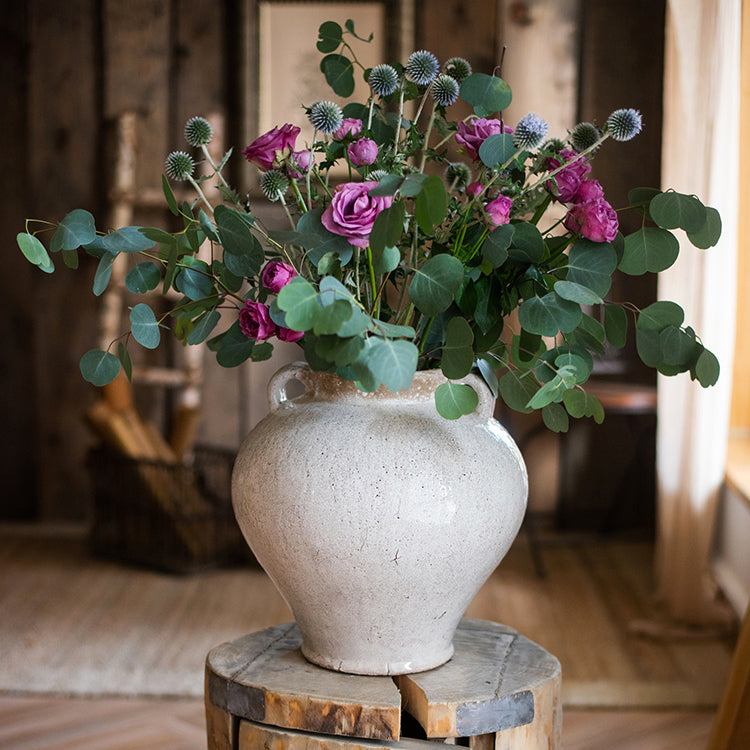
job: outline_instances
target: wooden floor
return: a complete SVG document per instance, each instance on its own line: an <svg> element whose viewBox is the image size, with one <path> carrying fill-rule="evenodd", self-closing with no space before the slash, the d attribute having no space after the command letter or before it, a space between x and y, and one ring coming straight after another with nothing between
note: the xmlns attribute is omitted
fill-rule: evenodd
<svg viewBox="0 0 750 750"><path fill-rule="evenodd" d="M252 630L289 619L289 612L260 569L248 567L179 578L91 558L79 537L32 537L0 529L0 750L124 750L205 748L201 671L207 648ZM725 680L733 643L730 637L695 632L661 639L643 638L632 625L659 617L652 593L650 544L637 540L575 540L548 538L541 551L549 574L542 579L535 573L526 533L521 535L506 559L469 607L468 616L506 622L559 657L563 666L564 740L565 750L704 750Z"/></svg>

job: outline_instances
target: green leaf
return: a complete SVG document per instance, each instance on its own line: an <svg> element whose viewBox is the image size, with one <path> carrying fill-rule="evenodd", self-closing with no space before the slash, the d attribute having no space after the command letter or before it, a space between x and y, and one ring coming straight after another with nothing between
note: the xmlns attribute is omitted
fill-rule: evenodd
<svg viewBox="0 0 750 750"><path fill-rule="evenodd" d="M587 381L591 373L593 365L593 360L588 361L581 355L572 351L561 354L555 358L554 362L555 366L561 370L565 370L574 380L575 384L580 384Z"/></svg>
<svg viewBox="0 0 750 750"><path fill-rule="evenodd" d="M316 340L316 353L327 362L333 363L337 367L345 367L355 362L359 357L364 346L364 338L357 336L342 338L338 336L323 336Z"/></svg>
<svg viewBox="0 0 750 750"><path fill-rule="evenodd" d="M199 223L201 228L209 240L215 243L219 243L220 240L215 227L203 209L200 209L199 214Z"/></svg>
<svg viewBox="0 0 750 750"><path fill-rule="evenodd" d="M217 224L217 230L222 244L225 250L225 262L232 272L238 275L252 277L258 275L265 259L265 255L262 246L251 230L250 225L238 212L225 206L221 205L216 207L214 214L214 218ZM236 259L242 259L242 266L245 272L240 273L227 262L226 253L236 256Z"/></svg>
<svg viewBox="0 0 750 750"><path fill-rule="evenodd" d="M659 332L661 350L663 354L662 364L679 367L685 371L699 355L700 347L695 338L695 334L691 335L679 327L670 325Z"/></svg>
<svg viewBox="0 0 750 750"><path fill-rule="evenodd" d="M395 195L404 180L402 176L389 174L380 179L377 186L368 191L370 196L382 197Z"/></svg>
<svg viewBox="0 0 750 750"><path fill-rule="evenodd" d="M664 300L655 302L643 309L638 316L636 327L641 330L660 331L669 326L675 326L680 327L684 321L684 312L679 304L669 301Z"/></svg>
<svg viewBox="0 0 750 750"><path fill-rule="evenodd" d="M478 150L478 154L480 159L484 165L491 169L496 169L508 162L518 151L514 143L512 134L506 133L497 133L489 136L482 142Z"/></svg>
<svg viewBox="0 0 750 750"><path fill-rule="evenodd" d="M314 334L318 336L336 334L341 330L342 325L352 317L353 311L352 305L348 300L342 299L337 299L331 304L321 308L317 313L313 329Z"/></svg>
<svg viewBox="0 0 750 750"><path fill-rule="evenodd" d="M330 53L337 49L342 42L342 27L337 23L332 21L328 21L321 24L318 30L318 40L316 46L319 52L324 53Z"/></svg>
<svg viewBox="0 0 750 750"><path fill-rule="evenodd" d="M514 228L511 244L509 248L509 257L513 260L528 263L538 263L544 258L545 252L545 247L544 240L540 232L536 226L527 222L520 222L512 225Z"/></svg>
<svg viewBox="0 0 750 750"><path fill-rule="evenodd" d="M416 333L413 327L393 324L384 321L376 320L371 320L371 330L377 335L389 338L414 338Z"/></svg>
<svg viewBox="0 0 750 750"><path fill-rule="evenodd" d="M468 384L447 382L440 385L435 392L435 402L438 413L445 419L454 420L474 412L479 402L478 393Z"/></svg>
<svg viewBox="0 0 750 750"><path fill-rule="evenodd" d="M695 367L695 375L702 387L709 387L715 384L718 380L720 373L720 365L715 355L711 352L704 348L697 360Z"/></svg>
<svg viewBox="0 0 750 750"><path fill-rule="evenodd" d="M127 226L104 235L101 239L101 246L109 253L115 255L120 252L129 253L138 253L153 248L155 243L141 232L141 227Z"/></svg>
<svg viewBox="0 0 750 750"><path fill-rule="evenodd" d="M587 395L583 390L574 388L567 391L563 394L563 403L569 415L574 418L580 418L586 415L587 407Z"/></svg>
<svg viewBox="0 0 750 750"><path fill-rule="evenodd" d="M154 349L158 347L160 340L160 326L151 308L146 303L140 303L131 309L130 316L131 330L134 337L138 343L148 349Z"/></svg>
<svg viewBox="0 0 750 750"><path fill-rule="evenodd" d="M321 307L317 291L311 283L300 277L295 277L281 289L277 297L278 307L285 312L287 327L297 331L307 331L313 328L320 313Z"/></svg>
<svg viewBox="0 0 750 750"><path fill-rule="evenodd" d="M64 264L69 268L76 270L79 266L79 256L77 250L62 250L61 253L63 260Z"/></svg>
<svg viewBox="0 0 750 750"><path fill-rule="evenodd" d="M611 277L617 266L617 256L613 247L608 243L595 243L584 239L578 241L571 247L568 258L567 281L582 285L603 298L609 291L611 284Z"/></svg>
<svg viewBox="0 0 750 750"><path fill-rule="evenodd" d="M464 79L460 90L461 98L473 107L476 115L480 117L486 117L507 108L512 101L512 93L509 85L500 78L481 73L475 73Z"/></svg>
<svg viewBox="0 0 750 750"><path fill-rule="evenodd" d="M132 361L127 347L120 341L117 346L117 357L124 372L129 381L132 381Z"/></svg>
<svg viewBox="0 0 750 750"><path fill-rule="evenodd" d="M215 328L221 318L221 314L216 310L210 310L201 315L196 321L192 330L186 339L187 344L192 345L196 345L205 341Z"/></svg>
<svg viewBox="0 0 750 750"><path fill-rule="evenodd" d="M706 220L703 226L697 230L687 232L687 237L694 246L701 249L707 249L716 245L720 238L722 230L722 224L719 212L714 207L706 207Z"/></svg>
<svg viewBox="0 0 750 750"><path fill-rule="evenodd" d="M639 206L648 206L651 201L655 196L660 195L662 191L656 188L642 187L631 189L628 193L628 201L629 205L634 207Z"/></svg>
<svg viewBox="0 0 750 750"><path fill-rule="evenodd" d="M81 357L80 364L80 370L83 377L86 381L98 387L104 386L113 381L120 371L120 360L113 354L98 349L94 349L87 352Z"/></svg>
<svg viewBox="0 0 750 750"><path fill-rule="evenodd" d="M93 241L96 237L95 223L93 215L88 211L81 209L75 209L66 215L60 223L53 237L51 245L55 250L74 250Z"/></svg>
<svg viewBox="0 0 750 750"><path fill-rule="evenodd" d="M177 216L179 212L178 204L166 175L162 174L162 186L164 195L169 209L173 215Z"/></svg>
<svg viewBox="0 0 750 750"><path fill-rule="evenodd" d="M556 403L552 403L542 408L542 416L545 426L553 432L557 433L566 432L569 427L569 422L568 415L563 407Z"/></svg>
<svg viewBox="0 0 750 750"><path fill-rule="evenodd" d="M667 229L681 228L688 232L701 230L706 221L706 209L702 202L694 196L668 191L654 197L649 204L649 212L651 217L658 226Z"/></svg>
<svg viewBox="0 0 750 750"><path fill-rule="evenodd" d="M659 332L655 330L645 329L636 329L636 346L638 354L644 364L650 367L657 367L663 362L663 352L662 352Z"/></svg>
<svg viewBox="0 0 750 750"><path fill-rule="evenodd" d="M573 302L561 298L553 291L541 297L533 297L524 301L519 307L519 322L524 330L544 336L554 336L560 333L569 333L577 327L581 319L582 313L580 306Z"/></svg>
<svg viewBox="0 0 750 750"><path fill-rule="evenodd" d="M243 334L239 326L239 322L235 321L232 325L221 337L215 349L217 363L221 366L227 368L236 367L249 359L253 354L256 342Z"/></svg>
<svg viewBox="0 0 750 750"><path fill-rule="evenodd" d="M481 250L482 257L490 263L494 270L498 268L509 258L508 249L511 244L515 228L513 224L507 224L499 227L488 234L482 245Z"/></svg>
<svg viewBox="0 0 750 750"><path fill-rule="evenodd" d="M446 378L453 380L462 378L471 371L474 360L473 342L474 338L471 326L463 317L453 317L446 326L446 339L442 349L441 369Z"/></svg>
<svg viewBox="0 0 750 750"><path fill-rule="evenodd" d="M539 385L531 373L531 371L526 371L525 375L520 375L514 371L510 370L500 378L498 383L500 395L505 403L510 409L523 413L529 413L534 410L527 405L539 388Z"/></svg>
<svg viewBox="0 0 750 750"><path fill-rule="evenodd" d="M604 315L604 326L607 340L613 347L618 348L624 347L627 341L628 320L626 310L622 307L615 304L609 304L605 306Z"/></svg>
<svg viewBox="0 0 750 750"><path fill-rule="evenodd" d="M378 380L390 390L394 392L407 389L411 384L416 368L419 353L415 343L408 341L374 337L369 338L360 358Z"/></svg>
<svg viewBox="0 0 750 750"><path fill-rule="evenodd" d="M409 287L409 296L420 312L429 317L433 317L448 308L462 285L464 273L463 264L455 257L445 254L430 257L415 273Z"/></svg>
<svg viewBox="0 0 750 750"><path fill-rule="evenodd" d="M571 281L563 280L555 282L554 287L555 292L562 298L583 305L589 305L600 304L604 301L597 294L587 287Z"/></svg>
<svg viewBox="0 0 750 750"><path fill-rule="evenodd" d="M416 197L421 193L424 183L427 179L428 175L421 173L412 173L405 177L400 188L400 193L402 197Z"/></svg>
<svg viewBox="0 0 750 750"><path fill-rule="evenodd" d="M619 269L623 272L630 275L641 275L647 272L657 273L670 267L675 261L679 254L679 242L668 230L657 227L642 227L641 229L625 237L623 256L619 264Z"/></svg>
<svg viewBox="0 0 750 750"><path fill-rule="evenodd" d="M421 191L416 199L415 214L418 225L425 234L432 234L434 226L441 224L444 219L447 211L448 199L443 180L438 175L431 175L424 180ZM391 242L390 244L396 244L396 242Z"/></svg>
<svg viewBox="0 0 750 750"><path fill-rule="evenodd" d="M397 201L389 207L380 212L376 218L370 236L370 245L373 251L382 253L386 247L393 247L397 245L403 232L406 210L403 201Z"/></svg>
<svg viewBox="0 0 750 750"><path fill-rule="evenodd" d="M354 68L352 62L345 56L338 54L328 54L320 61L320 68L324 75L328 84L338 96L345 98L351 96L354 91L355 86L354 75Z"/></svg>
<svg viewBox="0 0 750 750"><path fill-rule="evenodd" d="M28 261L41 268L50 267L52 263L51 259L46 249L39 239L30 233L18 233L16 238L19 248Z"/></svg>
<svg viewBox="0 0 750 750"><path fill-rule="evenodd" d="M135 294L142 294L152 290L158 286L161 279L161 275L159 267L151 261L145 261L138 264L131 269L126 276L125 283L128 290Z"/></svg>
<svg viewBox="0 0 750 750"><path fill-rule="evenodd" d="M210 275L209 267L205 262L195 258L189 257L184 257L182 262L185 267L181 268L175 278L175 285L178 290L191 300L199 300L210 295L213 290L213 281Z"/></svg>
<svg viewBox="0 0 750 750"><path fill-rule="evenodd" d="M377 251L373 250L373 269L376 274L386 274L392 272L399 266L401 259L401 254L398 247L386 247L381 251Z"/></svg>
<svg viewBox="0 0 750 750"><path fill-rule="evenodd" d="M177 241L175 240L168 245L161 246L167 253L167 261L164 274L162 288L162 292L165 296L169 292L176 272L179 253L179 247Z"/></svg>
<svg viewBox="0 0 750 750"><path fill-rule="evenodd" d="M111 277L112 265L114 260L114 256L108 254L104 254L98 263L93 282L93 292L95 296L99 296L105 291Z"/></svg>
<svg viewBox="0 0 750 750"><path fill-rule="evenodd" d="M528 408L535 409L543 408L551 403L558 403L562 401L565 392L573 388L576 384L576 377L575 373L571 367L564 366L557 371L552 379L545 383L541 387L528 402Z"/></svg>

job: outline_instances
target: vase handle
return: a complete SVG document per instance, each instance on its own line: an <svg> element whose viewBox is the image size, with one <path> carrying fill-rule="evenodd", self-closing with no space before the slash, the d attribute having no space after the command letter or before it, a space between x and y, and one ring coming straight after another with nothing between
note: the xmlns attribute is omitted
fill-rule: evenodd
<svg viewBox="0 0 750 750"><path fill-rule="evenodd" d="M270 379L267 388L267 397L269 405L271 411L275 411L284 403L288 400L286 389L288 384L292 381L297 381L305 384L305 380L301 377L302 373L309 371L309 366L303 362L295 362L287 365L278 370Z"/></svg>

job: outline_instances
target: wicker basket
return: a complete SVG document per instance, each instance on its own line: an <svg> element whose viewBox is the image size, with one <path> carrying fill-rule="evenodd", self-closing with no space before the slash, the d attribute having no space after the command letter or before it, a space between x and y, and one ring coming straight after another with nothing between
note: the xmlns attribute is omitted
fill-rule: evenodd
<svg viewBox="0 0 750 750"><path fill-rule="evenodd" d="M98 555L176 573L186 573L208 568L250 562L253 557L237 526L231 504L231 473L235 452L203 447L196 449L191 465L132 459L102 448L92 451L89 458L94 487L94 504L90 539L93 552Z"/></svg>

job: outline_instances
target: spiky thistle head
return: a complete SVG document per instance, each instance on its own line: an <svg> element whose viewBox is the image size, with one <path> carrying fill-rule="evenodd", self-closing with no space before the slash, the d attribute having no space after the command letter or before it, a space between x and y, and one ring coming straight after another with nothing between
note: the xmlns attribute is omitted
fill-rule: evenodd
<svg viewBox="0 0 750 750"><path fill-rule="evenodd" d="M189 119L186 124L184 130L184 134L187 141L191 146L200 147L209 143L213 134L212 128L209 122L203 117L196 116Z"/></svg>
<svg viewBox="0 0 750 750"><path fill-rule="evenodd" d="M628 141L642 131L642 117L639 111L634 109L619 109L611 113L607 120L606 129L614 140L621 141Z"/></svg>
<svg viewBox="0 0 750 750"><path fill-rule="evenodd" d="M439 62L436 56L432 53L426 50L421 50L412 53L408 59L405 68L405 73L407 78L418 85L422 86L426 86L436 78L439 72Z"/></svg>
<svg viewBox="0 0 750 750"><path fill-rule="evenodd" d="M271 201L277 201L285 194L289 186L289 182L286 176L280 171L275 169L271 169L262 174L260 184L262 190L265 196Z"/></svg>
<svg viewBox="0 0 750 750"><path fill-rule="evenodd" d="M391 65L385 64L380 64L371 69L368 78L368 82L373 92L378 96L385 97L394 93L398 89L399 77L397 71Z"/></svg>
<svg viewBox="0 0 750 750"><path fill-rule="evenodd" d="M370 181L379 181L388 175L388 171L381 169L377 169L369 172L367 179Z"/></svg>
<svg viewBox="0 0 750 750"><path fill-rule="evenodd" d="M341 108L335 103L324 99L313 104L308 111L308 118L315 129L325 134L332 134L340 127L343 121L343 114Z"/></svg>
<svg viewBox="0 0 750 750"><path fill-rule="evenodd" d="M520 120L514 130L513 137L515 148L529 150L538 148L543 143L548 131L548 123L534 113L529 113Z"/></svg>
<svg viewBox="0 0 750 750"><path fill-rule="evenodd" d="M446 179L449 185L460 190L466 187L470 182L472 175L471 169L464 162L451 162L446 169Z"/></svg>
<svg viewBox="0 0 750 750"><path fill-rule="evenodd" d="M591 123L585 122L581 122L574 127L570 134L569 143L575 151L580 153L592 147L600 139L601 135L597 127Z"/></svg>
<svg viewBox="0 0 750 750"><path fill-rule="evenodd" d="M459 93L459 84L454 78L447 74L441 74L432 82L432 95L436 104L446 107L452 105L458 99Z"/></svg>
<svg viewBox="0 0 750 750"><path fill-rule="evenodd" d="M445 73L455 79L459 84L461 83L472 74L472 68L469 62L465 59L461 57L452 57L444 64L443 69Z"/></svg>
<svg viewBox="0 0 750 750"><path fill-rule="evenodd" d="M194 169L194 162L191 156L187 152L181 151L174 151L168 155L165 165L165 172L169 178L178 181L183 181L192 176Z"/></svg>

